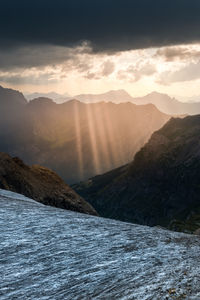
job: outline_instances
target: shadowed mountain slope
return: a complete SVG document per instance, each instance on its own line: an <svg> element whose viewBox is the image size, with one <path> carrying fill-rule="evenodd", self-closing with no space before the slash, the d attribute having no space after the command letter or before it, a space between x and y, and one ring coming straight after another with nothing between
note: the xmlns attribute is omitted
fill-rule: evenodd
<svg viewBox="0 0 200 300"><path fill-rule="evenodd" d="M78 192L95 207L99 214L103 216L141 224L166 226L172 229L191 232L195 231L200 225L200 123L200 115L181 119L172 119L158 131L154 133L147 144L136 154L133 162L128 165L115 170L101 176L95 177L86 182L76 186L75 187Z"/></svg>
<svg viewBox="0 0 200 300"><path fill-rule="evenodd" d="M27 101L21 92L11 89L3 88L1 85L0 88L0 93L1 109L5 106L10 107L20 105L26 105L27 103Z"/></svg>

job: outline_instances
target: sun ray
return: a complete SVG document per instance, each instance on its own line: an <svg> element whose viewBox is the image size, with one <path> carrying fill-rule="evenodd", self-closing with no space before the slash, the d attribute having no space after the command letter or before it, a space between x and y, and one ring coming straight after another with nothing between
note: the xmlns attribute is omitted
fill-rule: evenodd
<svg viewBox="0 0 200 300"><path fill-rule="evenodd" d="M79 174L81 179L83 179L83 156L82 141L81 128L80 117L80 113L79 106L77 101L74 101L74 118L76 137L76 149L78 154L79 170Z"/></svg>
<svg viewBox="0 0 200 300"><path fill-rule="evenodd" d="M93 166L95 170L96 174L99 174L101 169L100 167L99 158L98 148L96 136L94 125L94 117L92 113L91 106L91 104L85 104L87 117L87 122L89 133L90 144L92 153L92 158Z"/></svg>
<svg viewBox="0 0 200 300"><path fill-rule="evenodd" d="M118 149L115 148L114 142L117 137L116 138L116 134L114 130L114 127L110 118L109 110L109 106L108 109L104 109L104 122L106 130L106 137L108 150L110 154L111 161L114 167L119 160L118 153ZM108 105L112 105L111 103Z"/></svg>

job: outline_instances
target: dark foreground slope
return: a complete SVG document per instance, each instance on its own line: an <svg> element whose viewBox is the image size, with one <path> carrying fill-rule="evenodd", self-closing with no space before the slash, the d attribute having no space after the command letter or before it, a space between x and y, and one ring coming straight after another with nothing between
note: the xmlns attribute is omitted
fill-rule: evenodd
<svg viewBox="0 0 200 300"><path fill-rule="evenodd" d="M0 152L0 188L23 194L24 195L44 204L66 209L96 215L95 210L85 201L78 195L67 185L63 181L57 174L50 170L46 168L36 165L30 167L26 165L18 158L12 158L8 155Z"/></svg>
<svg viewBox="0 0 200 300"><path fill-rule="evenodd" d="M131 164L108 173L104 175L95 177L90 180L75 187L78 192L95 207L99 214L103 216L142 224L167 226L172 229L193 232L200 226L200 115L181 119L172 119L160 130L154 133L149 141L136 155L134 160Z"/></svg>
<svg viewBox="0 0 200 300"><path fill-rule="evenodd" d="M85 215L42 205L33 201L18 201L18 195L8 200L9 194L2 196L0 190L0 225L1 229L0 240L1 275L0 286L0 300L21 299L87 300L92 299L96 300L111 299L119 300L126 299L136 300L193 299L200 299L200 258L199 254L200 240L198 236L172 232L158 228L153 228Z"/></svg>

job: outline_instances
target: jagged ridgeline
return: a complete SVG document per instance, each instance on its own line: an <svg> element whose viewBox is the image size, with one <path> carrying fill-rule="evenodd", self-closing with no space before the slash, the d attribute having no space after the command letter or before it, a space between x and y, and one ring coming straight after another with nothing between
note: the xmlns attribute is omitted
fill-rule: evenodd
<svg viewBox="0 0 200 300"><path fill-rule="evenodd" d="M153 134L147 144L136 154L133 162L125 166L100 176L95 177L76 186L76 190L90 202L102 216L142 224L153 225L159 225L180 231L193 232L200 227L200 115L183 118L185 119L175 118L171 119L163 128Z"/></svg>
<svg viewBox="0 0 200 300"><path fill-rule="evenodd" d="M23 94L16 91L0 87L0 151L5 152L13 156L19 156L25 163L42 165L50 168L60 175L67 183L72 183L87 179L92 176L103 173L132 161L134 155L147 141L153 132L161 127L169 120L170 116L161 112L153 104L141 105L136 105L132 103L124 103L118 104L101 102L92 104L87 104L74 100L69 101L62 104L56 104L51 99L45 98L38 98L29 102L24 98ZM123 103L123 92L120 95Z"/></svg>

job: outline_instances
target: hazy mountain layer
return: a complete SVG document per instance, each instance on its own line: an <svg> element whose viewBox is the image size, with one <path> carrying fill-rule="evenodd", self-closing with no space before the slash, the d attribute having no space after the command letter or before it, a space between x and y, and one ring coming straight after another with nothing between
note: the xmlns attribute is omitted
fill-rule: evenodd
<svg viewBox="0 0 200 300"><path fill-rule="evenodd" d="M59 176L52 171L39 165L35 165L30 167L26 165L18 158L12 158L8 155L0 152L0 188L14 192L20 193L35 200L44 204L66 209L80 212L85 213L96 215L95 210L85 201L79 196L66 184L63 181Z"/></svg>
<svg viewBox="0 0 200 300"><path fill-rule="evenodd" d="M71 97L70 95L66 93L67 94L59 94L55 92L44 93L40 93L36 92L35 93L27 94L25 95L26 99L30 101L36 98L43 97L52 99L54 101L59 104L67 101L72 98Z"/></svg>
<svg viewBox="0 0 200 300"><path fill-rule="evenodd" d="M151 104L140 106L129 103L116 104L103 102L94 104L85 104L75 100L70 101L59 105L54 103L51 99L45 98L38 98L28 103L17 104L17 109L13 109L8 105L2 112L1 107L3 100L3 95L0 99L0 151L8 153L14 156L20 156L27 164L39 164L51 168L69 183L76 182L107 171L132 161L134 155L145 143L154 131L160 128L171 117L162 113Z"/></svg>
<svg viewBox="0 0 200 300"><path fill-rule="evenodd" d="M80 101L88 103L105 102L121 103L126 102L132 102L133 100L133 98L124 90L114 90L101 94L83 94L74 96L74 99L80 100Z"/></svg>
<svg viewBox="0 0 200 300"><path fill-rule="evenodd" d="M108 102L112 102L117 104L122 103L130 102L139 105L153 104L162 112L172 115L182 115L184 114L195 115L200 113L200 102L198 101L198 97L194 98L192 103L192 96L190 102L182 102L165 94L154 92L141 97L133 97L124 90L113 90L102 94L85 94L77 95L71 98L68 94L62 95L53 92L51 93L35 93L27 95L26 96L28 100L32 100L39 97L45 97L53 99L57 104L62 103L68 101L71 99L76 99L82 102L87 103Z"/></svg>
<svg viewBox="0 0 200 300"><path fill-rule="evenodd" d="M176 115L185 114L195 115L200 113L200 102L188 103L181 102L174 98L172 98L166 94L156 93L158 92L153 92L145 96L141 97L133 97L128 94L125 90L118 90L114 91L110 91L106 93L102 94L84 94L75 96L75 98L83 102L92 103L102 101L108 102L110 101L114 103L119 103L130 102L139 105L153 104L161 111L167 114L172 114Z"/></svg>
<svg viewBox="0 0 200 300"><path fill-rule="evenodd" d="M168 95L155 92L152 93L147 95L143 97L133 98L132 103L134 103L138 105L144 105L150 103L154 104L159 110L168 114L184 114L195 115L200 113L200 102L192 103L184 103L168 96Z"/></svg>
<svg viewBox="0 0 200 300"><path fill-rule="evenodd" d="M162 225L177 230L182 230L192 232L200 227L200 166L200 115L181 119L172 119L161 129L153 134L148 143L136 154L133 162L126 166L110 172L101 176L97 176L86 182L76 186L76 190L90 202L102 216L143 224L154 225Z"/></svg>

